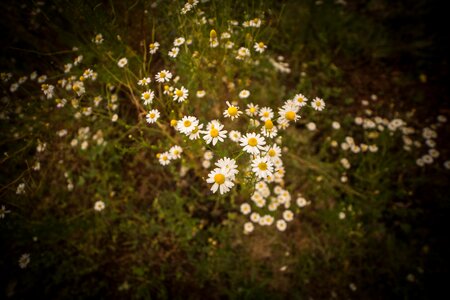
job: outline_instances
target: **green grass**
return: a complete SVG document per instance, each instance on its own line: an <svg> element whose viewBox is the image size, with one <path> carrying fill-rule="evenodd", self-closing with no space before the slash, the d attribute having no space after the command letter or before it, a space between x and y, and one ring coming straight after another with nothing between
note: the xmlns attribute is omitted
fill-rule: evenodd
<svg viewBox="0 0 450 300"><path fill-rule="evenodd" d="M36 15L31 14L40 4L30 2L24 9L13 3L3 3L1 72L13 72L13 78L2 85L0 202L9 212L0 221L0 296L18 299L33 297L59 298L214 299L336 299L436 298L448 275L446 217L449 210L448 171L443 165L448 159L447 124L436 121L437 114L449 117L445 79L446 58L442 29L431 36L436 12L432 2L420 1L412 11L406 1L393 4L385 1L353 2L343 6L327 0L319 6L313 1L230 1L201 2L199 6L209 23L200 26L201 16L179 14L183 1L159 1L154 9L149 1L56 1L44 4ZM212 194L206 179L209 171L202 167L204 150L214 150L213 163L223 156L235 157L240 167L250 160L237 144L228 143L216 147L188 139L169 126L170 120L193 114L204 123L218 117L229 130L251 131L244 116L234 123L224 121L225 101L237 100L242 110L250 102L276 109L297 93L325 99L326 107L322 113L307 107L301 109L301 118L283 132L282 157L286 171L283 186L292 196L290 209L296 214L284 233L271 226L256 226L251 234L243 234L243 225L249 219L240 212L240 205L250 199L256 179L241 168L235 187L225 195ZM154 88L157 98L152 106L161 110L160 125L145 123L146 109L139 101L143 88L136 85L136 80L164 69L172 70L191 94L186 102L179 104L162 95L162 86ZM48 76L48 83L56 85L58 80L73 75L78 78L88 66L98 73L97 81L85 80L87 94L78 98L72 91L57 90L69 101L64 108L56 109L54 99L41 99L41 86L29 79L13 94L9 85L35 70ZM260 29L237 26L232 36L237 48L246 45L259 63L238 62L230 50L208 47L211 28L220 34L228 30L228 20L244 21L257 17L264 21ZM377 116L390 120L400 118L416 131L410 135L388 129L366 128L355 124L355 116L373 119ZM434 128L439 156L432 164L420 168L415 161L429 151L421 132L426 127ZM184 149L182 159L162 167L155 156L178 143ZM347 136L353 137L357 144L378 145L378 152L354 153L340 149ZM87 150L80 149L79 128L88 127L91 137L100 130L107 144L99 145L90 137ZM176 61L166 55L175 37L193 38L192 46L183 45ZM268 60L282 54L292 70L290 74L277 73ZM62 66L83 53L83 63L65 75ZM74 117L82 111L71 104L73 98L83 107L94 107L91 116ZM259 57L253 51L254 40L268 44L267 52ZM161 45L161 51L151 57L146 46L156 39ZM404 151L404 135L423 145ZM17 262L23 253L30 253L30 263L22 270ZM301 193L311 204L300 208L295 201ZM96 46L90 39L102 32L105 42ZM103 201L107 207L99 213L93 209L95 201ZM249 100L237 98L241 89L251 90ZM116 61L127 56L128 68L120 69ZM94 95L104 97L99 108L92 105ZM206 98L195 98L195 90L206 89ZM15 194L19 183L25 183L25 195ZM339 163L343 157L351 162L350 170ZM43 152L35 150L40 142L47 144ZM309 122L316 123L316 131L306 129ZM339 121L341 129L332 129L332 121ZM56 133L67 128L68 134L60 138ZM120 116L118 122L110 122L115 112ZM119 97L117 103L111 100L113 93ZM78 146L69 145L78 136ZM37 160L41 170L32 170ZM265 213L268 209L252 208Z"/></svg>

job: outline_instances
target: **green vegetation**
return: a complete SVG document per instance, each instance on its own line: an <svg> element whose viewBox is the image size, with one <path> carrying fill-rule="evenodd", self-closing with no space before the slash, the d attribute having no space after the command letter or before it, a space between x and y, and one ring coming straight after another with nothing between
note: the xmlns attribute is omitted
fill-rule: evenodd
<svg viewBox="0 0 450 300"><path fill-rule="evenodd" d="M449 211L448 85L448 38L441 25L441 13L433 2L419 1L413 6L405 0L394 4L388 1L199 1L165 1L77 1L57 0L49 2L2 2L0 70L1 74L0 127L1 160L0 189L0 298L25 299L33 297L53 299L117 298L155 299L433 299L441 293L449 273L446 217ZM255 131L277 154L270 158L269 148L250 148L258 153L258 157L251 156L241 143L251 146L250 136L237 143L229 135L232 130L242 137ZM215 163L224 156L236 161L238 174L229 173L234 167L215 169ZM250 104L273 108L273 118L252 113ZM224 140L210 143L203 137L227 130ZM164 70L174 76L159 84L156 76ZM233 186L215 191L210 189L225 182ZM184 134L195 120L199 124ZM307 105L303 106L301 94L307 97ZM196 117L185 124L186 116ZM199 139L189 137L199 131ZM173 58L168 51L179 51ZM151 83L138 82L150 77ZM260 174L271 169L270 176Z"/></svg>

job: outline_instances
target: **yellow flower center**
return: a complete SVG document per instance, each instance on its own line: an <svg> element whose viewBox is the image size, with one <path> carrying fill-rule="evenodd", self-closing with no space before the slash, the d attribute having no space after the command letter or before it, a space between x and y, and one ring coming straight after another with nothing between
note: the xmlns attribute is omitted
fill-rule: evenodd
<svg viewBox="0 0 450 300"><path fill-rule="evenodd" d="M153 43L152 42L149 46L150 49L154 49L155 48L155 44Z"/></svg>
<svg viewBox="0 0 450 300"><path fill-rule="evenodd" d="M193 134L197 133L199 130L198 126L196 126L192 131Z"/></svg>
<svg viewBox="0 0 450 300"><path fill-rule="evenodd" d="M249 111L251 112L249 113L255 113L256 111L255 107L251 107Z"/></svg>
<svg viewBox="0 0 450 300"><path fill-rule="evenodd" d="M287 112L286 112L285 116L287 120L292 121L294 121L296 116L296 113L293 111L289 111Z"/></svg>
<svg viewBox="0 0 450 300"><path fill-rule="evenodd" d="M258 142L256 138L252 137L253 138L249 138L248 141L248 145L253 146L251 147L257 146Z"/></svg>
<svg viewBox="0 0 450 300"><path fill-rule="evenodd" d="M178 155L179 153L179 151L178 150L174 150L174 155Z"/></svg>
<svg viewBox="0 0 450 300"><path fill-rule="evenodd" d="M267 117L265 118L269 117L269 113L270 112L266 111L263 113L263 117Z"/></svg>
<svg viewBox="0 0 450 300"><path fill-rule="evenodd" d="M258 44L259 48L264 48L264 46L265 46L263 42L261 42Z"/></svg>
<svg viewBox="0 0 450 300"><path fill-rule="evenodd" d="M210 134L212 138L213 136L213 138L219 136L219 131L217 129L213 128L210 130Z"/></svg>
<svg viewBox="0 0 450 300"><path fill-rule="evenodd" d="M224 183L225 181L225 176L222 174L219 173L215 175L214 178L215 183L219 184L220 185Z"/></svg>
<svg viewBox="0 0 450 300"><path fill-rule="evenodd" d="M189 120L185 120L184 122L184 126L187 127L188 127L192 124L191 123Z"/></svg>
<svg viewBox="0 0 450 300"><path fill-rule="evenodd" d="M164 88L165 91L168 91L170 87L168 86L170 85L165 85Z"/></svg>
<svg viewBox="0 0 450 300"><path fill-rule="evenodd" d="M210 31L210 39L212 39L212 40L217 38L217 34L215 30L214 29Z"/></svg>
<svg viewBox="0 0 450 300"><path fill-rule="evenodd" d="M176 92L175 92L178 97L182 97L183 95L183 91L181 90L176 90Z"/></svg>
<svg viewBox="0 0 450 300"><path fill-rule="evenodd" d="M172 126L176 126L177 124L177 120L173 119L170 121L170 125Z"/></svg>
<svg viewBox="0 0 450 300"><path fill-rule="evenodd" d="M73 88L74 91L76 92L80 90L79 86L78 85L74 85Z"/></svg>
<svg viewBox="0 0 450 300"><path fill-rule="evenodd" d="M232 106L230 106L227 111L229 112L227 113L231 116L236 116L238 112L238 109L236 107Z"/></svg>
<svg viewBox="0 0 450 300"><path fill-rule="evenodd" d="M263 162L262 162L258 164L258 168L263 171L267 170L267 164Z"/></svg>
<svg viewBox="0 0 450 300"><path fill-rule="evenodd" d="M272 121L269 119L265 121L265 128L269 130L273 128L273 126L274 126Z"/></svg>
<svg viewBox="0 0 450 300"><path fill-rule="evenodd" d="M160 76L158 77L162 78L165 78L166 76L165 72L160 72Z"/></svg>
<svg viewBox="0 0 450 300"><path fill-rule="evenodd" d="M154 118L155 116L155 114L154 113L150 113L150 118Z"/></svg>
<svg viewBox="0 0 450 300"><path fill-rule="evenodd" d="M274 149L270 149L268 152L269 156L274 157L276 155L276 151Z"/></svg>
<svg viewBox="0 0 450 300"><path fill-rule="evenodd" d="M146 99L146 100L150 98L150 94L149 93L145 93L144 95L144 99Z"/></svg>

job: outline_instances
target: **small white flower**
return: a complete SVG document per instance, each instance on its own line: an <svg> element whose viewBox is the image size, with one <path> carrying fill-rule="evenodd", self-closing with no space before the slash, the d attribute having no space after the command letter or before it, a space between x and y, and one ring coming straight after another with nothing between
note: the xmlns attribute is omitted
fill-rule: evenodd
<svg viewBox="0 0 450 300"><path fill-rule="evenodd" d="M176 88L174 92L173 99L174 101L178 101L180 103L185 101L189 95L189 91L186 88L182 87L180 89Z"/></svg>
<svg viewBox="0 0 450 300"><path fill-rule="evenodd" d="M264 179L268 177L269 176L273 176L273 165L271 161L266 157L256 157L252 162L251 167L252 165L252 170L258 178Z"/></svg>
<svg viewBox="0 0 450 300"><path fill-rule="evenodd" d="M118 64L117 64L120 68L124 68L128 63L128 62L127 58L121 58L118 62Z"/></svg>
<svg viewBox="0 0 450 300"><path fill-rule="evenodd" d="M97 211L102 211L105 207L105 203L102 201L97 201L96 203L95 201L94 208Z"/></svg>
<svg viewBox="0 0 450 300"><path fill-rule="evenodd" d="M249 97L250 96L250 92L247 90L242 90L239 94L239 96L241 99L245 99Z"/></svg>
<svg viewBox="0 0 450 300"><path fill-rule="evenodd" d="M211 190L214 193L216 193L218 189L221 195L229 191L234 185L234 184L230 179L229 175L227 171L221 168L216 168L208 174L208 177L206 181L208 183L213 183Z"/></svg>
<svg viewBox="0 0 450 300"><path fill-rule="evenodd" d="M156 81L161 83L168 82L170 81L172 77L172 73L166 70L162 70L155 75L155 79Z"/></svg>
<svg viewBox="0 0 450 300"><path fill-rule="evenodd" d="M160 116L160 112L156 109L152 109L147 113L146 118L147 123L151 124L156 122Z"/></svg>
<svg viewBox="0 0 450 300"><path fill-rule="evenodd" d="M174 44L175 47L181 46L183 43L184 45L185 39L184 37L179 37L175 39L173 44Z"/></svg>
<svg viewBox="0 0 450 300"><path fill-rule="evenodd" d="M170 162L171 157L169 153L168 152L164 152L164 153L159 154L159 160L160 164L164 166L164 165L168 165Z"/></svg>
<svg viewBox="0 0 450 300"><path fill-rule="evenodd" d="M322 111L325 107L325 102L320 98L316 97L313 101L312 99L311 105L314 109L318 111Z"/></svg>
<svg viewBox="0 0 450 300"><path fill-rule="evenodd" d="M143 86L145 86L151 83L151 79L150 77L146 77L138 81L138 85Z"/></svg>
<svg viewBox="0 0 450 300"><path fill-rule="evenodd" d="M25 194L25 183L21 183L17 186L16 193L16 194L20 195L21 194Z"/></svg>
<svg viewBox="0 0 450 300"><path fill-rule="evenodd" d="M255 42L254 47L255 51L261 53L263 53L267 47L268 46L263 43L264 42L258 42L260 43Z"/></svg>
<svg viewBox="0 0 450 300"><path fill-rule="evenodd" d="M235 120L234 119L239 117L242 113L242 111L240 111L238 106L232 104L228 101L226 101L226 103L228 107L223 113L224 117L231 118L231 120Z"/></svg>
<svg viewBox="0 0 450 300"><path fill-rule="evenodd" d="M287 224L285 220L281 219L276 222L276 226L279 231L285 231L287 227Z"/></svg>
<svg viewBox="0 0 450 300"><path fill-rule="evenodd" d="M169 56L173 58L176 58L178 56L180 49L177 47L173 47L168 53Z"/></svg>
<svg viewBox="0 0 450 300"><path fill-rule="evenodd" d="M246 222L244 225L244 234L248 234L252 232L253 232L254 228L254 227L253 223L250 222Z"/></svg>
<svg viewBox="0 0 450 300"><path fill-rule="evenodd" d="M259 154L261 150L263 150L266 143L264 139L260 134L252 133L247 133L247 134L240 138L240 144L243 148L244 146L243 150L251 154L257 155Z"/></svg>
<svg viewBox="0 0 450 300"><path fill-rule="evenodd" d="M218 141L223 142L226 137L227 130L222 130L224 126L217 121L213 120L214 121L209 122L207 126L205 131L202 131L203 134L205 134L203 138L208 145L212 142L213 146L214 144L215 146Z"/></svg>
<svg viewBox="0 0 450 300"><path fill-rule="evenodd" d="M25 269L28 265L30 262L30 254L26 253L24 254L22 254L18 261L19 263L20 268Z"/></svg>
<svg viewBox="0 0 450 300"><path fill-rule="evenodd" d="M154 54L156 53L160 46L161 45L157 42L154 42L150 44L149 47L149 52L150 54Z"/></svg>
<svg viewBox="0 0 450 300"><path fill-rule="evenodd" d="M181 120L177 121L177 130L187 135L194 131L195 129L199 124L199 122L197 118L193 116L184 116Z"/></svg>
<svg viewBox="0 0 450 300"><path fill-rule="evenodd" d="M148 105L152 104L154 97L154 92L152 90L148 90L143 93L142 92L141 99L144 100L144 105Z"/></svg>
<svg viewBox="0 0 450 300"><path fill-rule="evenodd" d="M199 98L203 98L206 94L207 93L203 90L199 90L196 92L196 96Z"/></svg>
<svg viewBox="0 0 450 300"><path fill-rule="evenodd" d="M180 146L176 145L174 146L172 146L169 150L170 155L172 160L178 159L181 158L181 154L183 151L183 150Z"/></svg>
<svg viewBox="0 0 450 300"><path fill-rule="evenodd" d="M248 203L244 203L240 206L240 210L242 214L247 215L250 213L251 213L251 207Z"/></svg>

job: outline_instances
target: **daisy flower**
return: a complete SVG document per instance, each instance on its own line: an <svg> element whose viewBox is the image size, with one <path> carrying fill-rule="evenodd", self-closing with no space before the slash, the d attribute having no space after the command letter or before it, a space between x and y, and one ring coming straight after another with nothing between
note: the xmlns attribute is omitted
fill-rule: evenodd
<svg viewBox="0 0 450 300"><path fill-rule="evenodd" d="M185 39L184 37L179 37L175 39L173 43L175 47L181 46L183 43L184 45Z"/></svg>
<svg viewBox="0 0 450 300"><path fill-rule="evenodd" d="M150 44L149 47L149 52L150 54L154 54L156 53L160 46L161 45L157 42L154 42Z"/></svg>
<svg viewBox="0 0 450 300"><path fill-rule="evenodd" d="M206 181L208 183L213 183L211 190L214 193L216 193L218 189L221 195L229 191L234 185L234 184L230 179L226 170L220 168L216 168L208 174L208 177Z"/></svg>
<svg viewBox="0 0 450 300"><path fill-rule="evenodd" d="M301 107L305 106L307 103L308 99L302 94L296 94L293 99L294 102Z"/></svg>
<svg viewBox="0 0 450 300"><path fill-rule="evenodd" d="M311 102L311 105L314 109L318 111L322 111L325 107L325 102L321 99L317 97Z"/></svg>
<svg viewBox="0 0 450 300"><path fill-rule="evenodd" d="M187 135L189 134L198 126L199 122L197 118L193 116L184 116L182 119L177 122L177 127L176 127L178 131Z"/></svg>
<svg viewBox="0 0 450 300"><path fill-rule="evenodd" d="M285 220L281 219L276 222L276 226L279 231L283 231L282 232L286 230L287 226L287 224Z"/></svg>
<svg viewBox="0 0 450 300"><path fill-rule="evenodd" d="M299 106L296 105L290 102L283 105L283 107L279 109L279 114L278 123L283 124L290 123L288 122L292 121L296 122L300 117L298 114Z"/></svg>
<svg viewBox="0 0 450 300"><path fill-rule="evenodd" d="M234 142L239 142L239 141L241 137L241 133L239 131L233 130L231 132L230 130L228 137L229 135L230 140L232 140Z"/></svg>
<svg viewBox="0 0 450 300"><path fill-rule="evenodd" d="M268 157L273 163L275 159L279 158L282 154L281 148L276 144L271 145L273 146L267 146L264 150L266 154L267 158Z"/></svg>
<svg viewBox="0 0 450 300"><path fill-rule="evenodd" d="M18 262L19 262L19 264L20 268L25 269L30 262L30 254L26 253L27 254L23 254L20 258Z"/></svg>
<svg viewBox="0 0 450 300"><path fill-rule="evenodd" d="M213 152L209 150L206 150L204 153L203 158L206 160L212 160L212 159L214 156Z"/></svg>
<svg viewBox="0 0 450 300"><path fill-rule="evenodd" d="M173 47L168 53L169 56L173 58L176 58L178 54L180 49L177 47Z"/></svg>
<svg viewBox="0 0 450 300"><path fill-rule="evenodd" d="M217 34L215 30L214 29L210 31L210 47L214 48L218 46L219 44L217 37Z"/></svg>
<svg viewBox="0 0 450 300"><path fill-rule="evenodd" d="M174 93L173 98L174 101L183 102L186 100L189 95L189 91L185 88L182 85L181 89L176 88Z"/></svg>
<svg viewBox="0 0 450 300"><path fill-rule="evenodd" d="M246 58L251 56L250 51L248 48L242 47L238 49L238 56L237 54L236 59L240 60L244 60Z"/></svg>
<svg viewBox="0 0 450 300"><path fill-rule="evenodd" d="M231 41L227 41L224 46L226 49L232 49L234 47L234 43Z"/></svg>
<svg viewBox="0 0 450 300"><path fill-rule="evenodd" d="M154 92L151 90L149 90L141 94L141 99L144 100L144 105L149 105L153 102L154 96Z"/></svg>
<svg viewBox="0 0 450 300"><path fill-rule="evenodd" d="M163 70L159 72L155 75L155 80L160 83L169 82L172 77L172 73L166 70Z"/></svg>
<svg viewBox="0 0 450 300"><path fill-rule="evenodd" d="M166 152L162 153L158 155L159 156L159 160L160 164L164 166L164 165L168 165L170 163L170 159L171 157L170 153Z"/></svg>
<svg viewBox="0 0 450 300"><path fill-rule="evenodd" d="M259 112L260 119L263 121L266 121L268 119L272 119L274 115L273 110L269 107L262 107Z"/></svg>
<svg viewBox="0 0 450 300"><path fill-rule="evenodd" d="M273 224L274 220L275 219L271 216L269 215L265 215L260 219L259 224L265 226L263 225L269 226Z"/></svg>
<svg viewBox="0 0 450 300"><path fill-rule="evenodd" d="M245 148L243 148L243 150L251 154L255 154L255 155L259 154L263 147L266 143L263 137L262 138L259 134L253 133L248 133L245 135L239 140L241 144L240 145Z"/></svg>
<svg viewBox="0 0 450 300"><path fill-rule="evenodd" d="M143 86L147 85L151 83L151 79L150 77L146 77L138 81L138 85Z"/></svg>
<svg viewBox="0 0 450 300"><path fill-rule="evenodd" d="M292 211L290 210L285 210L283 213L283 219L288 222L292 221L294 217L294 215Z"/></svg>
<svg viewBox="0 0 450 300"><path fill-rule="evenodd" d="M198 90L196 93L196 97L201 98L203 98L206 94L207 93L203 90Z"/></svg>
<svg viewBox="0 0 450 300"><path fill-rule="evenodd" d="M2 207L0 209L0 219L1 219L5 218L6 214L10 213L10 211L6 209L6 208L3 204Z"/></svg>
<svg viewBox="0 0 450 300"><path fill-rule="evenodd" d="M250 96L250 92L247 90L243 90L239 93L239 97L242 99L248 98Z"/></svg>
<svg viewBox="0 0 450 300"><path fill-rule="evenodd" d="M229 177L233 180L234 178L239 172L237 169L238 167L235 160L225 157L220 159L214 164L218 167L227 171Z"/></svg>
<svg viewBox="0 0 450 300"><path fill-rule="evenodd" d="M247 214L251 213L251 206L247 203L243 203L242 205L241 203L240 209L241 213L245 215L249 215Z"/></svg>
<svg viewBox="0 0 450 300"><path fill-rule="evenodd" d="M93 38L93 42L96 44L102 44L104 40L102 34L100 33L98 34Z"/></svg>
<svg viewBox="0 0 450 300"><path fill-rule="evenodd" d="M105 203L102 201L97 201L96 203L95 201L94 208L97 211L102 211L105 207Z"/></svg>
<svg viewBox="0 0 450 300"><path fill-rule="evenodd" d="M251 212L250 219L251 221L255 223L259 222L260 216L257 212L253 212L252 214Z"/></svg>
<svg viewBox="0 0 450 300"><path fill-rule="evenodd" d="M261 133L266 137L272 138L277 136L278 131L276 127L274 125L271 119L267 119L265 122L264 126L261 129Z"/></svg>
<svg viewBox="0 0 450 300"><path fill-rule="evenodd" d="M255 51L261 53L263 53L267 47L267 45L266 45L262 42L258 42L260 43L255 43L254 46Z"/></svg>
<svg viewBox="0 0 450 300"><path fill-rule="evenodd" d="M213 145L216 145L217 141L223 142L224 138L226 138L226 134L227 132L226 130L222 130L224 126L214 119L213 121L209 122L207 126L205 131L202 131L203 134L206 134L203 137L207 144L210 144L212 142Z"/></svg>
<svg viewBox="0 0 450 300"><path fill-rule="evenodd" d="M239 117L242 113L242 111L240 111L238 106L233 105L228 101L226 101L226 103L228 107L223 113L224 117L231 118L231 120L235 120L234 119Z"/></svg>
<svg viewBox="0 0 450 300"><path fill-rule="evenodd" d="M160 116L160 112L156 109L151 109L146 116L146 119L147 123L151 124L156 122Z"/></svg>
<svg viewBox="0 0 450 300"><path fill-rule="evenodd" d="M249 234L254 231L254 227L253 223L249 222L246 222L244 225L244 234Z"/></svg>
<svg viewBox="0 0 450 300"><path fill-rule="evenodd" d="M245 112L247 115L252 117L257 115L258 113L259 106L257 105L252 104L254 103L249 103L251 104L247 104L247 110L246 108Z"/></svg>
<svg viewBox="0 0 450 300"><path fill-rule="evenodd" d="M252 162L251 167L252 165L252 170L258 178L264 179L268 176L273 176L273 165L269 158L265 157L256 157Z"/></svg>
<svg viewBox="0 0 450 300"><path fill-rule="evenodd" d="M118 64L117 64L120 68L124 68L128 63L128 62L127 58L121 58L118 62Z"/></svg>
<svg viewBox="0 0 450 300"><path fill-rule="evenodd" d="M201 129L203 128L203 124L200 124L197 126L190 132L189 137L190 140L195 140L199 138L200 136Z"/></svg>
<svg viewBox="0 0 450 300"><path fill-rule="evenodd" d="M174 146L172 146L169 150L170 157L172 160L181 158L181 154L183 151L183 150L180 146L176 145Z"/></svg>

